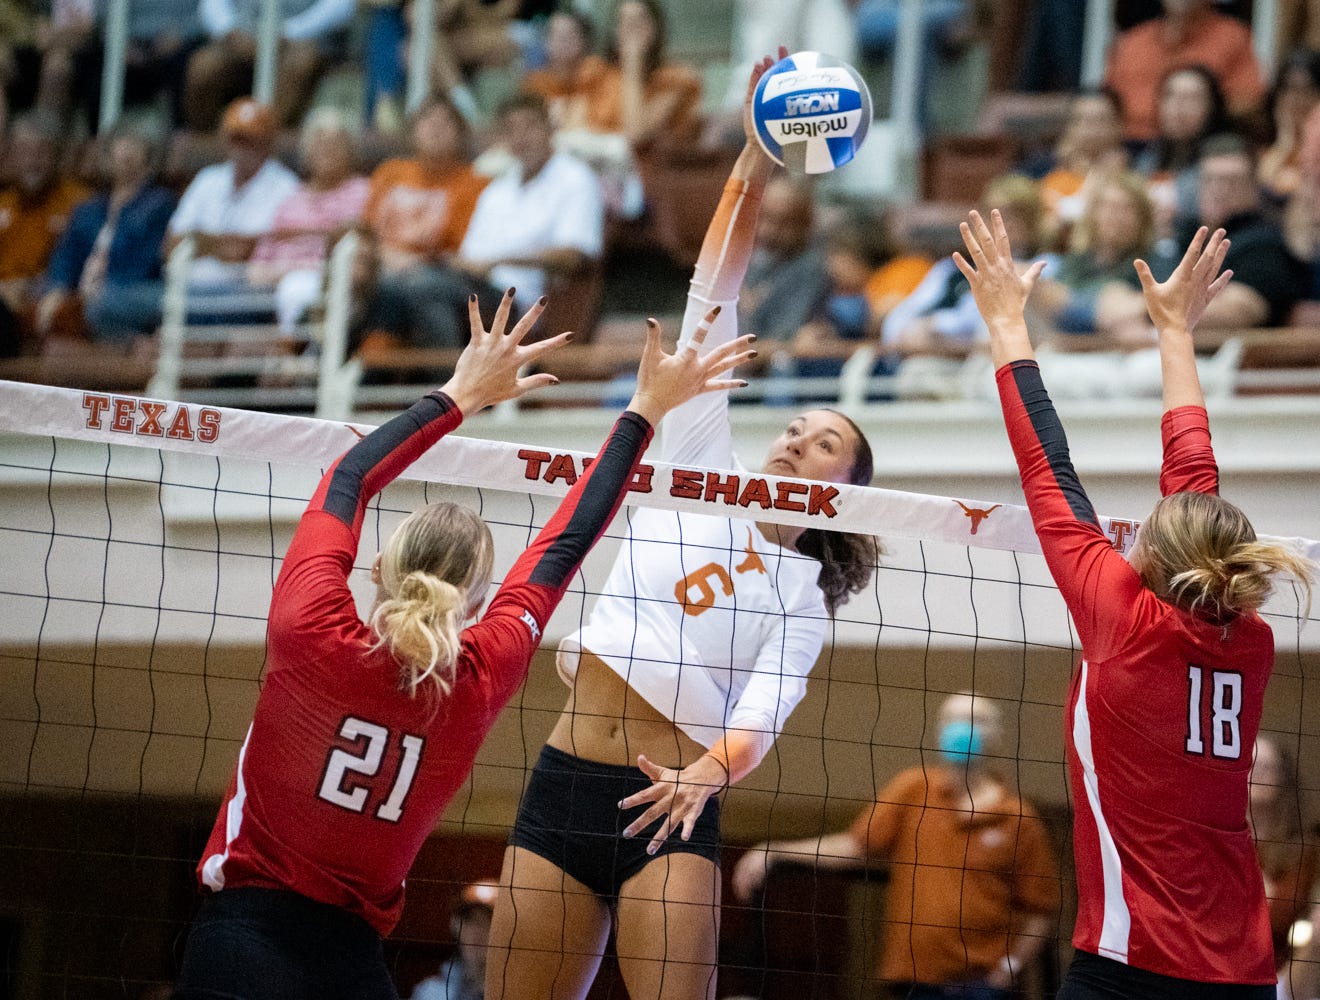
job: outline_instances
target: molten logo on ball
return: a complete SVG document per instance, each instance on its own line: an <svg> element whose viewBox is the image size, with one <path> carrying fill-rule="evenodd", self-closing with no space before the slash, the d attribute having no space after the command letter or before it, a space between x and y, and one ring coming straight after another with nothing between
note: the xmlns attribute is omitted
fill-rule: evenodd
<svg viewBox="0 0 1320 1000"><path fill-rule="evenodd" d="M813 175L830 171L851 160L867 134L871 119L871 99L865 83L853 68L832 57L814 52L799 52L773 65L760 80L753 97L753 115L758 140L770 157L792 170Z"/></svg>

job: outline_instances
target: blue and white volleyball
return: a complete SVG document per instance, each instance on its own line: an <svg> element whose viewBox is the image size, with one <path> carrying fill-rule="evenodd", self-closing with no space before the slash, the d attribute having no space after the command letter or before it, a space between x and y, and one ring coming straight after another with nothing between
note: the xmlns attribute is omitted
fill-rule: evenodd
<svg viewBox="0 0 1320 1000"><path fill-rule="evenodd" d="M777 62L761 77L753 97L753 116L758 140L769 157L793 171L809 174L827 173L851 161L867 135L872 117L872 105L868 87L855 69L840 60L821 53L808 51L796 53Z"/></svg>

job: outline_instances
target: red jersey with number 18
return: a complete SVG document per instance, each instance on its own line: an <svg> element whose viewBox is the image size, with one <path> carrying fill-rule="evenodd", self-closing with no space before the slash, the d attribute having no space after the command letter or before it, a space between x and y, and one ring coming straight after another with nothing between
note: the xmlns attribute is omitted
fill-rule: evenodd
<svg viewBox="0 0 1320 1000"><path fill-rule="evenodd" d="M268 673L229 788L198 869L199 881L212 892L239 886L279 888L349 910L386 935L402 913L405 875L440 814L470 772L475 755L499 712L521 683L542 632L580 562L617 510L652 431L644 419L625 411L598 456L530 546L513 565L480 622L464 630L452 690L444 699L424 684L414 698L402 688L399 666L387 649L371 649L377 636L359 617L346 580L355 560L366 503L463 417L449 397L435 392L363 439L325 474L290 544L272 599L268 628Z"/></svg>
<svg viewBox="0 0 1320 1000"><path fill-rule="evenodd" d="M1070 463L1066 440L1035 363L1019 360L997 371L1002 407L1031 514L1050 570L1073 616L1084 655L1073 681L1066 727L1069 772L1074 801L1074 845L1080 906L1073 941L1075 948L1166 976L1206 983L1269 984L1275 982L1268 914L1260 870L1247 824L1249 770L1275 650L1270 627L1254 612L1219 624L1180 609L1154 595L1104 534ZM1217 493L1218 483L1205 409L1185 406L1164 414L1162 495L1186 491Z"/></svg>

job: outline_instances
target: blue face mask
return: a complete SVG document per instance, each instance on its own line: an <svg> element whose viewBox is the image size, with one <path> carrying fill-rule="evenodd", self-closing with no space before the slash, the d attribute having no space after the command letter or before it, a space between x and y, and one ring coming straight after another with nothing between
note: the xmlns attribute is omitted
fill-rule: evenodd
<svg viewBox="0 0 1320 1000"><path fill-rule="evenodd" d="M939 745L941 753L951 763L958 765L965 765L971 755L981 754L983 747L983 734L968 721L954 721L945 724L941 729L939 735Z"/></svg>

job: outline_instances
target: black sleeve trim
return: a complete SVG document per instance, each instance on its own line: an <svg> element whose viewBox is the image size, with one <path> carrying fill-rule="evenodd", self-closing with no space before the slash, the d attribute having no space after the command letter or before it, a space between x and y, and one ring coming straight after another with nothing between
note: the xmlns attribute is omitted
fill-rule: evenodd
<svg viewBox="0 0 1320 1000"><path fill-rule="evenodd" d="M558 532L530 573L529 582L560 589L585 557L619 504L622 493L627 487L635 464L652 431L647 421L631 411L624 411L609 439L588 472L589 479L562 530Z"/></svg>
<svg viewBox="0 0 1320 1000"><path fill-rule="evenodd" d="M1099 527L1097 515L1072 465L1065 432L1043 382L1037 362L1024 360L1011 363L1011 371L1021 403L1044 453L1059 489L1076 519Z"/></svg>
<svg viewBox="0 0 1320 1000"><path fill-rule="evenodd" d="M370 433L346 453L336 467L321 508L338 518L351 528L354 524L359 503L367 477L404 443L428 424L452 410L456 404L445 394L437 390L425 396L405 411Z"/></svg>

